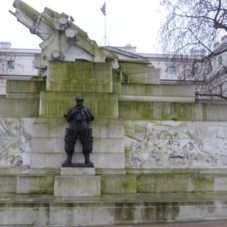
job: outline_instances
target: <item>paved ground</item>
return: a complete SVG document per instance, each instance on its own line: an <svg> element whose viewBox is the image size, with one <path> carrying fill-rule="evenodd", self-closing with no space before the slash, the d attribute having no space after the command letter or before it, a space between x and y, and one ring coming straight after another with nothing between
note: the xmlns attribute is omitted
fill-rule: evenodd
<svg viewBox="0 0 227 227"><path fill-rule="evenodd" d="M221 221L223 222L217 221L219 222L205 222L197 223L199 222L195 223L183 223L179 224L181 223L175 224L164 224L142 225L138 226L138 225L131 226L134 227L227 227L227 221Z"/></svg>
<svg viewBox="0 0 227 227"><path fill-rule="evenodd" d="M100 227L227 227L227 221L219 221L215 222L211 221L213 222L204 222L188 223L184 223L160 224L156 224L138 225L124 225L106 226L99 226ZM94 227L98 227L98 226L94 226Z"/></svg>

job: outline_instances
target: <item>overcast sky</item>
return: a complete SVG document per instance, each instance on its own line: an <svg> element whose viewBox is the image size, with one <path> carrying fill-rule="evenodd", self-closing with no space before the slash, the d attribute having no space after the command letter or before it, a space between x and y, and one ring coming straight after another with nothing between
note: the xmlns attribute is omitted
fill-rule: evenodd
<svg viewBox="0 0 227 227"><path fill-rule="evenodd" d="M160 0L106 0L106 10L107 38L107 45L116 46L124 46L129 43L133 46L137 46L137 52L142 53L152 53L157 52L157 48L155 46L157 39L157 32L161 21ZM39 12L43 12L44 8L48 7L55 11L61 13L63 12L74 18L74 23L89 34L87 35L96 41L98 45L104 45L104 37L105 17L100 9L104 3L105 0L23 0L28 4ZM31 34L27 28L18 22L14 16L8 12L10 10L15 12L13 5L14 0L0 0L0 41L7 41L11 42L13 48L38 48L42 40L35 35Z"/></svg>

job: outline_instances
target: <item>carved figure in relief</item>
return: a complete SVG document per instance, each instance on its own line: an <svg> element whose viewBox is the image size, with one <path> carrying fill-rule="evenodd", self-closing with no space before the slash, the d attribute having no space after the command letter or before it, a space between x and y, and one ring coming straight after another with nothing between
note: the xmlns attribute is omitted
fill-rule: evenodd
<svg viewBox="0 0 227 227"><path fill-rule="evenodd" d="M93 129L89 128L88 123L94 120L94 118L90 110L82 105L83 103L83 96L80 96L76 97L76 104L77 105L69 109L66 115L64 115L64 116L70 124L69 128L66 129L65 142L65 150L67 154L67 158L65 162L64 161L63 166L67 167L68 166L74 166L76 167L81 165L77 164L72 164L72 158L74 151L75 144L78 138L79 139L80 139L82 146L82 151L84 155L85 161L85 166L89 167L93 167L93 163L90 160L90 154L92 151L92 142L93 144L92 130Z"/></svg>
<svg viewBox="0 0 227 227"><path fill-rule="evenodd" d="M0 164L3 166L15 166L28 165L30 161L29 160L30 144L31 137L27 131L26 123L22 120L12 118L8 118L6 119L0 120Z"/></svg>
<svg viewBox="0 0 227 227"><path fill-rule="evenodd" d="M227 164L227 157L226 153L227 145L227 138L226 134L227 128L226 126L210 127L208 132L199 125L181 123L167 124L138 122L138 124L131 125L131 122L125 126L130 128L130 137L127 137L126 150L129 153L127 162L130 166L147 168L162 167L207 167L225 167ZM208 140L206 132L210 135ZM217 135L215 134L217 129Z"/></svg>

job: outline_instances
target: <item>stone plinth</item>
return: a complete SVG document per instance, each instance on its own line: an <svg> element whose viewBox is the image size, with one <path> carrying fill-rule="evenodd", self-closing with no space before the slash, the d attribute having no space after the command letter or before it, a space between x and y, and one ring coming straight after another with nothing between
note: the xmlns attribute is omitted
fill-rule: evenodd
<svg viewBox="0 0 227 227"><path fill-rule="evenodd" d="M57 176L55 177L54 190L54 196L68 197L81 196L100 196L101 194L101 184L100 177L98 176Z"/></svg>
<svg viewBox="0 0 227 227"><path fill-rule="evenodd" d="M60 174L60 175L65 176L81 176L85 175L88 176L86 175L94 176L95 174L95 169L93 168L83 168L85 167L77 168L63 167L62 169L61 167Z"/></svg>
<svg viewBox="0 0 227 227"><path fill-rule="evenodd" d="M95 169L93 168L79 167L75 168L71 167L62 167L60 171L61 176L57 176L55 177L54 190L54 195L57 196L67 197L82 196L100 196L101 194L101 179L99 176L95 176Z"/></svg>

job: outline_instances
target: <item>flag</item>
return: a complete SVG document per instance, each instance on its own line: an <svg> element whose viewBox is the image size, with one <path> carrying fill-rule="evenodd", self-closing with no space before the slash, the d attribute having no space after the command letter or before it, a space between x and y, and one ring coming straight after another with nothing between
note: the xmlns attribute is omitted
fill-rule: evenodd
<svg viewBox="0 0 227 227"><path fill-rule="evenodd" d="M101 8L101 10L104 16L105 15L106 17L106 1Z"/></svg>

